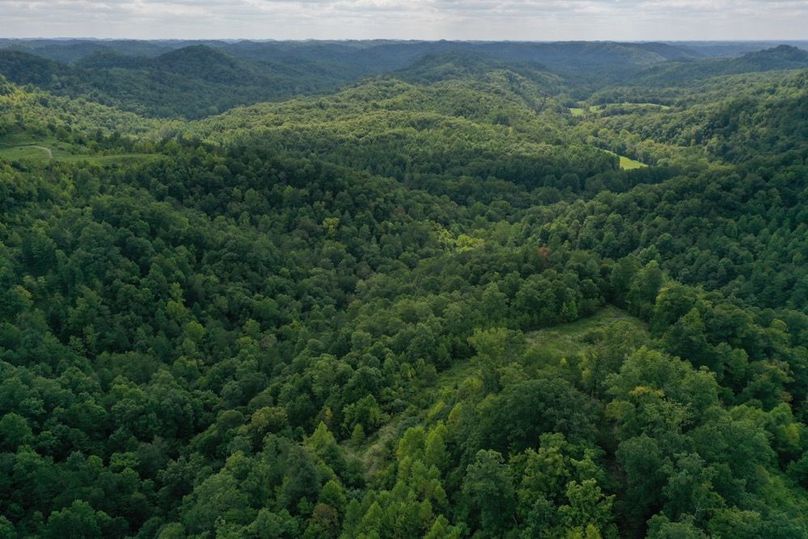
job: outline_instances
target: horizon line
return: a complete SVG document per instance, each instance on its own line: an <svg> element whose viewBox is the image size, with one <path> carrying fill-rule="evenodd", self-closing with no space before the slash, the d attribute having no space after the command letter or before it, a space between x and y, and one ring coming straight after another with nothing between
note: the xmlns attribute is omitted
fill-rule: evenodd
<svg viewBox="0 0 808 539"><path fill-rule="evenodd" d="M452 42L477 43L634 43L745 43L768 42L808 42L808 37L800 38L769 38L707 39L557 39L553 40L505 39L466 39L444 38L429 39L384 37L372 38L301 38L295 39L273 38L249 38L245 37L223 38L206 38L202 37L184 38L176 37L154 38L121 37L65 36L42 36L8 37L0 35L0 40L11 41L15 40L26 41L46 40L69 41L139 41L147 42L166 41L194 41L237 42L241 41L256 42L369 42L383 41L427 43Z"/></svg>

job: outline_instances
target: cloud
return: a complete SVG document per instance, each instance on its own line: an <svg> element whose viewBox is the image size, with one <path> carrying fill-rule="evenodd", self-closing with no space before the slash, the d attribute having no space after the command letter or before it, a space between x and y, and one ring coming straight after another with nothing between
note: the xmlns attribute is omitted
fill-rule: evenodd
<svg viewBox="0 0 808 539"><path fill-rule="evenodd" d="M317 38L512 39L526 40L587 39L641 40L670 39L808 39L804 29L808 24L808 2L804 0L229 0L0 0L0 34L4 37L79 36L148 38Z"/></svg>

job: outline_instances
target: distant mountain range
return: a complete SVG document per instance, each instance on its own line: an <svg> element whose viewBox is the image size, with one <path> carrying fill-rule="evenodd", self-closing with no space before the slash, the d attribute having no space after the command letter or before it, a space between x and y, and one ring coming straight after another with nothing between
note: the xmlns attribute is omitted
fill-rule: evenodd
<svg viewBox="0 0 808 539"><path fill-rule="evenodd" d="M241 105L287 98L296 95L324 93L369 76L389 74L422 81L499 65L545 77L552 76L593 85L637 81L647 84L676 85L703 78L745 72L808 67L808 52L797 44L741 43L491 42L318 41L290 42L39 40L0 40L0 75L17 84L31 84L59 95L80 96L149 116L201 118Z"/></svg>
<svg viewBox="0 0 808 539"><path fill-rule="evenodd" d="M788 45L781 45L774 48L747 53L739 57L729 58L712 58L695 61L683 61L669 62L656 65L643 72L636 77L637 81L644 83L671 84L682 84L687 82L716 76L789 69L798 69L808 67L808 51Z"/></svg>

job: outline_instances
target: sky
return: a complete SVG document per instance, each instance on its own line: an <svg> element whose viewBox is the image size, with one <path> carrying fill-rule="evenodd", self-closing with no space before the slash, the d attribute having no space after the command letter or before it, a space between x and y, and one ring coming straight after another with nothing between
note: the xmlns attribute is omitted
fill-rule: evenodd
<svg viewBox="0 0 808 539"><path fill-rule="evenodd" d="M670 40L808 40L808 0L101 0L0 0L0 37L84 37L152 39L387 39L529 40L542 41L567 40L610 40L633 41Z"/></svg>

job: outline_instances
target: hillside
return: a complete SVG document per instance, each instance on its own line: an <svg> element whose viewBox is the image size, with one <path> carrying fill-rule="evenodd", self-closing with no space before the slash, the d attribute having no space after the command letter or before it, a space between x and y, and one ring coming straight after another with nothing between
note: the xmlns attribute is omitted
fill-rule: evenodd
<svg viewBox="0 0 808 539"><path fill-rule="evenodd" d="M368 77L408 70L413 73L434 58L467 58L467 65L499 63L523 69L542 70L575 82L567 89L574 93L582 82L597 86L624 79L653 66L660 66L661 72L653 76L663 79L668 70L684 69L676 62L701 56L686 47L660 43L569 42L563 43L407 42L385 41L357 42L202 42L168 41L146 43L121 41L65 41L0 41L0 74L18 84L33 84L46 91L73 97L88 97L103 104L150 116L198 118L219 113L237 106L332 91ZM733 69L755 70L753 66ZM771 59L759 59L757 66Z"/></svg>
<svg viewBox="0 0 808 539"><path fill-rule="evenodd" d="M152 57L140 57L124 55L117 52L98 52L84 58L72 65L66 65L44 59L29 53L0 49L0 73L13 82L20 84L31 84L55 94L73 97L86 97L103 104L150 116L165 117L183 116L191 118L207 116L242 104L281 98L299 94L313 93L335 87L336 81L307 74L305 66L286 64L261 64L233 57L216 48L203 45L192 45Z"/></svg>
<svg viewBox="0 0 808 539"><path fill-rule="evenodd" d="M808 76L800 50L783 47L718 60L684 44L429 42L23 42L0 54L0 159L0 537L497 538L539 537L594 538L808 537L808 218Z"/></svg>
<svg viewBox="0 0 808 539"><path fill-rule="evenodd" d="M683 63L679 62L655 66L646 71L639 74L638 79L641 84L684 84L706 78L745 73L808 68L808 51L792 46L782 45L777 47L760 51L750 52L736 58L708 59Z"/></svg>

